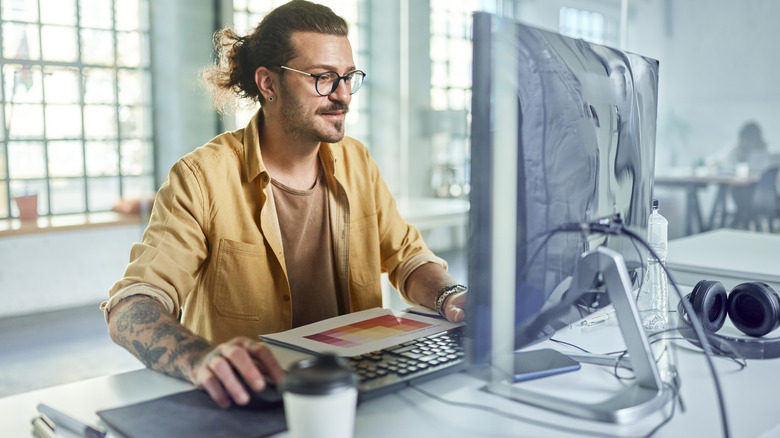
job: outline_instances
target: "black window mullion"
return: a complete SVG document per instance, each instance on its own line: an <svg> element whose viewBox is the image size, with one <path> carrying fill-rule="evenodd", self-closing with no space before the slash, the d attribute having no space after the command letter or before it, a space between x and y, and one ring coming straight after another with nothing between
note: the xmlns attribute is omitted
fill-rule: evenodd
<svg viewBox="0 0 780 438"><path fill-rule="evenodd" d="M76 8L76 22L77 44L78 49L77 64L80 79L79 84L80 88L79 97L79 103L81 115L81 143L82 157L84 192L85 201L84 208L86 213L90 212L90 208L88 192L89 188L89 180L87 170L87 163L85 110L85 78L84 65L82 57L82 47L81 6L81 0L76 0L75 6Z"/></svg>
<svg viewBox="0 0 780 438"><path fill-rule="evenodd" d="M6 203L6 207L7 211L6 218L9 218L11 214L11 201L10 178L10 168L8 150L8 131L6 121L6 104L5 87L0 85L0 104L2 104L2 111L0 111L2 115L2 124L4 151L5 173L3 180L5 181ZM2 21L0 21L0 59L4 59L4 41L2 29ZM4 74L5 74L3 70L4 64L0 64L0 84L5 84Z"/></svg>
<svg viewBox="0 0 780 438"><path fill-rule="evenodd" d="M122 170L122 139L119 94L120 96L119 83L118 44L118 32L116 24L116 4L115 0L111 0L112 4L112 25L113 39L114 61L113 72L115 80L114 95L115 102L114 106L116 122L116 136L118 167L118 179L120 198L125 196L124 178Z"/></svg>
<svg viewBox="0 0 780 438"><path fill-rule="evenodd" d="M52 212L52 192L50 175L48 150L49 148L49 140L46 134L47 120L46 111L48 105L46 99L46 91L43 85L43 47L42 49L43 42L40 1L37 1L37 18L38 44L41 78L40 76L42 114L43 128L43 134L42 138L44 158L45 168L44 176L45 184L47 211L47 216L51 216Z"/></svg>

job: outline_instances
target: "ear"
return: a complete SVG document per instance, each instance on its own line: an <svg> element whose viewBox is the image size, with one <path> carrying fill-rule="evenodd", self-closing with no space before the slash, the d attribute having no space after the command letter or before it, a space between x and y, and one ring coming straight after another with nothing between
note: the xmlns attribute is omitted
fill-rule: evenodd
<svg viewBox="0 0 780 438"><path fill-rule="evenodd" d="M275 81L276 75L272 71L265 67L261 66L256 69L254 79L260 93L266 100L268 97L276 94L275 85Z"/></svg>

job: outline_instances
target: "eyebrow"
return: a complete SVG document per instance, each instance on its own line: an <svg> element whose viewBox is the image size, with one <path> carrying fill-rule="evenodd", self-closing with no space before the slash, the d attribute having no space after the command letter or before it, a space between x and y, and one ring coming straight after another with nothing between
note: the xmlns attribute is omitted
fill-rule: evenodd
<svg viewBox="0 0 780 438"><path fill-rule="evenodd" d="M309 69L323 69L326 71L331 71L338 72L337 68L331 65L321 64L317 64L319 65L313 65L306 68ZM353 66L348 67L346 72L348 73L357 70L357 66L351 65Z"/></svg>

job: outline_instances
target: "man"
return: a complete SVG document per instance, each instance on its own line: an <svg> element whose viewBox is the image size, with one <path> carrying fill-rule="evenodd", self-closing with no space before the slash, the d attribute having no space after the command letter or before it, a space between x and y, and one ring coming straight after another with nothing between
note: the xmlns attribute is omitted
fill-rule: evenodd
<svg viewBox="0 0 780 438"><path fill-rule="evenodd" d="M418 231L403 221L388 190L365 146L344 135L344 122L353 94L361 87L364 74L355 67L345 21L322 5L296 0L270 12L251 35L241 38L230 30L220 31L217 45L222 61L203 76L214 86L218 102L223 101L228 91L260 102L261 109L245 129L222 134L176 162L159 191L142 242L134 245L125 277L110 289L110 299L103 305L112 339L138 357L148 367L192 382L201 387L222 407L249 402L241 378L256 392L265 388L266 378L278 384L284 373L266 345L255 341L259 334L276 332L352 311L381 306L380 272L385 271L407 301L435 308L452 322L464 318L465 290L446 273L446 263L429 252Z"/></svg>

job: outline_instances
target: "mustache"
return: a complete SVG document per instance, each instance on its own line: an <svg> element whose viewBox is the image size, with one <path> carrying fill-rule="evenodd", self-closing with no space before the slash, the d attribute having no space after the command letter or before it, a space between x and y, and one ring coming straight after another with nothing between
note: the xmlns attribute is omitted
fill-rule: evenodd
<svg viewBox="0 0 780 438"><path fill-rule="evenodd" d="M317 111L318 114L322 114L329 113L337 111L342 111L346 114L349 110L349 105L345 104L337 103L333 105L326 108L321 109Z"/></svg>

